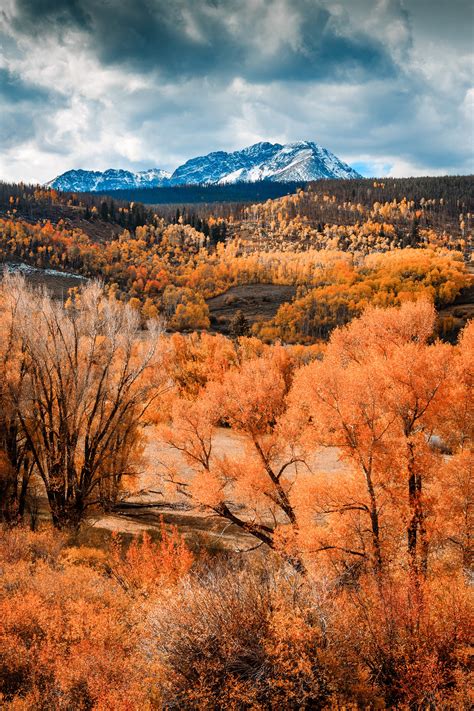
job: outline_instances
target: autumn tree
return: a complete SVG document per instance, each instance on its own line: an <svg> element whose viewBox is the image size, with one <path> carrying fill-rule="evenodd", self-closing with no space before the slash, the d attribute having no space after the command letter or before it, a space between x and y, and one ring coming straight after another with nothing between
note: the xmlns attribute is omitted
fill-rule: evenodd
<svg viewBox="0 0 474 711"><path fill-rule="evenodd" d="M52 299L46 292L33 292L18 278L5 278L4 295L12 305L10 312L16 314L11 328L20 345L25 375L19 388L10 390L21 430L29 449L35 469L45 486L54 525L58 527L79 525L88 507L115 500L124 478L133 475L135 458L139 454L140 424L152 400L157 397L157 387L151 385L150 374L156 362L157 336L152 327L146 342L139 338L139 316L134 310L115 301L105 299L98 283L83 288L74 303L67 309Z"/></svg>
<svg viewBox="0 0 474 711"><path fill-rule="evenodd" d="M284 348L278 347L259 357L246 360L239 366L228 370L220 382L210 381L201 391L195 401L180 397L174 401L171 423L160 430L160 436L172 451L179 453L179 459L169 457L164 463L164 479L192 503L233 524L255 539L258 545L266 544L270 548L279 552L298 570L303 570L304 564L294 544L298 529L298 523L292 501L292 489L299 467L304 466L303 455L299 448L299 431L284 419L286 397L291 382L293 363ZM224 454L217 449L218 426L225 423L236 436L236 450Z"/></svg>
<svg viewBox="0 0 474 711"><path fill-rule="evenodd" d="M171 426L163 432L169 446L180 452L193 473L190 479L178 467L169 477L187 497L230 521L275 550L292 550L297 557L325 553L343 570L348 565L354 569L367 562L379 577L392 563L407 560L415 576L426 573L437 513L434 495L443 461L441 450L433 444L446 428L447 402L451 402L451 418L458 417L458 439L466 440L469 403L466 385L457 396L452 376L454 351L450 345L432 341L435 313L432 305L424 300L389 309L368 309L361 318L334 333L323 357L296 371L295 383L289 350L277 347L232 367L217 380L210 380L190 398L178 397L174 403ZM314 450L334 447L347 466L336 478L319 469L314 462ZM222 454L215 448L219 424L228 425L238 438L233 452ZM467 373L465 356L458 355L458 368ZM466 352L467 334L459 347L459 354Z"/></svg>
<svg viewBox="0 0 474 711"><path fill-rule="evenodd" d="M384 563L387 530L382 524L380 512L384 501L383 482L376 465L384 447L383 438L390 420L383 411L372 373L366 372L356 364L343 368L330 357L321 362L315 362L298 374L292 396L295 408L303 406L309 423L308 436L311 447L336 447L342 458L354 466L361 479L342 475L333 480L318 472L307 475L305 487L301 489L301 497L298 507L299 514L305 522L305 536L301 543L311 557L318 553L329 552L352 565L365 560L369 561L377 573L381 573Z"/></svg>
<svg viewBox="0 0 474 711"><path fill-rule="evenodd" d="M242 310L238 310L235 314L231 321L229 325L229 330L231 335L235 337L245 336L249 334L250 329L250 325Z"/></svg>
<svg viewBox="0 0 474 711"><path fill-rule="evenodd" d="M431 446L432 436L439 431L445 399L450 397L449 374L452 361L452 348L445 344L427 342L433 331L434 311L429 302L406 303L399 309L370 309L346 328L337 330L330 341L324 361L312 363L298 375L293 396L297 405L306 409L309 422L308 431L315 445L337 447L357 477L351 482L345 478L332 486L330 496L326 491L327 507L316 509L317 515L352 517L352 524L343 534L359 541L359 547L350 551L356 556L369 554L378 572L397 555L404 527L408 557L413 573L426 573L428 560L430 507L427 492L441 463L440 452ZM359 523L359 516L366 516L369 526ZM364 542L369 531L369 550ZM319 488L316 482L313 486L316 496Z"/></svg>
<svg viewBox="0 0 474 711"><path fill-rule="evenodd" d="M461 334L454 351L449 374L449 397L444 398L437 429L440 436L440 445L450 455L443 458L442 466L437 470L436 487L433 493L437 508L434 526L436 538L439 547L452 560L458 558L466 572L472 571L473 555L474 508L473 503L474 467L474 406L474 321L470 321Z"/></svg>
<svg viewBox="0 0 474 711"><path fill-rule="evenodd" d="M28 487L33 467L33 462L29 446L18 419L15 403L19 396L25 376L22 353L15 335L15 326L17 317L15 301L5 297L5 292L0 289L0 520L11 522L22 519L26 511Z"/></svg>

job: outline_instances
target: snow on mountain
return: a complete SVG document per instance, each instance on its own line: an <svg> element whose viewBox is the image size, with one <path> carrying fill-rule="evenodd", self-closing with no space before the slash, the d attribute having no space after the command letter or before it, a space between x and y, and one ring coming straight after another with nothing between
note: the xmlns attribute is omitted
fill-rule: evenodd
<svg viewBox="0 0 474 711"><path fill-rule="evenodd" d="M272 158L275 152L275 145L267 142L262 142L232 153L227 153L222 151L214 152L204 156L200 156L189 160L175 170L170 179L171 185L176 185L225 182L226 177L234 173L235 179L231 182L248 181L247 173L258 164L263 164Z"/></svg>
<svg viewBox="0 0 474 711"><path fill-rule="evenodd" d="M357 178L361 177L357 172L328 150L311 141L301 141L284 145L276 143L261 142L230 154L223 151L214 152L191 159L176 169L172 175L158 169L152 169L136 173L124 170L110 169L104 172L95 171L71 170L52 180L47 185L64 191L85 192L165 186L174 186L194 184L218 184L267 180L279 182L300 181L309 181L324 178Z"/></svg>
<svg viewBox="0 0 474 711"><path fill-rule="evenodd" d="M217 152L189 160L172 174L169 184L176 185L195 183L217 183L254 182L258 180L268 180L283 182L302 180L306 181L324 178L357 178L362 176L326 149L313 142L301 141L284 145L267 143L258 143L242 150L231 153Z"/></svg>
<svg viewBox="0 0 474 711"><path fill-rule="evenodd" d="M135 172L119 169L109 169L103 172L78 169L68 171L47 183L47 186L66 192L92 192L124 189L145 188L157 187L167 183L171 173L158 169L151 169L139 172Z"/></svg>

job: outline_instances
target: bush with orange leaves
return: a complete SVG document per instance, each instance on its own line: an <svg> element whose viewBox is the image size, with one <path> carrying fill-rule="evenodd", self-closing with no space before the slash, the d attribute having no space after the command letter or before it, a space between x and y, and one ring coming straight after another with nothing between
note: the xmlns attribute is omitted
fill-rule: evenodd
<svg viewBox="0 0 474 711"><path fill-rule="evenodd" d="M329 577L301 576L274 556L198 562L193 568L180 536L164 531L164 540L154 544L148 537L133 542L127 553L115 546L109 554L82 548L69 548L64 535L56 531L28 532L16 529L2 531L0 542L0 706L11 711L35 709L141 711L167 708L271 711L277 708L292 709L439 708L468 709L472 703L469 680L469 591L461 576L445 576L415 581L402 571L377 583L372 575L362 576L356 584L335 584Z"/></svg>
<svg viewBox="0 0 474 711"><path fill-rule="evenodd" d="M110 566L113 577L117 580L124 589L130 592L137 591L146 595L162 587L170 587L174 584L189 571L193 563L193 555L186 545L183 537L175 528L168 532L162 520L160 530L160 539L154 542L146 532L139 538L135 538L126 550L122 550L120 536L113 533L113 543Z"/></svg>
<svg viewBox="0 0 474 711"><path fill-rule="evenodd" d="M334 646L347 655L347 661L357 667L372 689L372 700L367 695L367 689L351 689L349 698L359 699L359 707L366 708L369 701L379 703L375 708L420 709L470 709L474 701L472 667L472 598L465 580L460 576L447 575L424 581L402 574L392 578L387 577L380 586L367 578L359 586L342 591L334 610L332 636Z"/></svg>
<svg viewBox="0 0 474 711"><path fill-rule="evenodd" d="M168 669L165 699L174 709L277 709L324 708L330 699L336 682L328 673L323 651L325 642L322 621L311 607L308 586L288 570L269 565L262 565L254 561L251 565L227 563L202 571L199 576L184 579L177 596L169 600L165 607L157 608L152 615L157 648Z"/></svg>
<svg viewBox="0 0 474 711"><path fill-rule="evenodd" d="M441 708L468 709L474 699L470 694L469 653L469 592L462 580L443 578L418 585L402 574L396 579L387 578L382 587L366 576L357 586L336 587L328 580L302 579L285 566L278 566L267 558L264 562L228 563L183 579L174 596L151 612L157 650L167 670L163 696L166 707L185 709L250 709L262 711L273 709L404 709Z"/></svg>
<svg viewBox="0 0 474 711"><path fill-rule="evenodd" d="M134 542L123 560L111 555L111 565L104 554L91 556L90 550L65 548L66 540L59 532L47 531L32 533L20 529L2 530L0 538L0 703L3 709L105 709L124 710L160 708L161 667L158 657L147 652L147 627L143 619L143 596L136 602L129 589L156 589L157 579L168 590L191 564L191 555L175 532L168 533L163 529L162 540L154 545L147 537L141 542ZM127 576L124 572L127 565L131 569Z"/></svg>

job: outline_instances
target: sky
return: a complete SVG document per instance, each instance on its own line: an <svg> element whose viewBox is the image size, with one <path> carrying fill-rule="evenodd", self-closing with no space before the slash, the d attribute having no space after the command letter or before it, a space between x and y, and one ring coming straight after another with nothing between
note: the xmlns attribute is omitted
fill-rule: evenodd
<svg viewBox="0 0 474 711"><path fill-rule="evenodd" d="M217 150L236 150L260 141L283 142L314 140L368 176L403 176L474 173L474 3L465 0L0 0L0 180L42 183L71 168L102 170L110 167L141 170L153 167L172 170L191 157Z"/></svg>

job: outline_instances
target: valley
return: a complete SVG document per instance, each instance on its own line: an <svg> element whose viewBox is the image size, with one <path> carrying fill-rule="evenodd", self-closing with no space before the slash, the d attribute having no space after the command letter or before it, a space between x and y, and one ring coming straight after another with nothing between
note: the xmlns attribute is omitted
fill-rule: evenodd
<svg viewBox="0 0 474 711"><path fill-rule="evenodd" d="M372 678L359 646L392 644L392 630L422 657L424 669L435 658L445 676L430 682L437 696L455 707L466 695L468 671L459 654L467 643L468 583L472 568L469 505L472 475L473 229L473 180L466 177L391 181L333 180L308 183L270 199L150 205L99 193L65 193L49 187L0 184L0 341L0 607L6 622L0 638L0 699L13 709L24 698L64 698L69 710L84 693L85 708L154 709L172 708L179 696L185 708L241 708L242 693L260 696L256 709L286 708L301 677L310 699L320 699L321 668L346 707L356 698L389 709L394 688L412 676L403 651L395 682ZM221 663L225 666L211 692L182 676L182 669L197 664L207 684ZM433 619L448 631L450 652L432 631ZM207 196L242 186L197 186ZM425 686L417 684L398 698L423 698ZM333 708L334 692L324 692L326 708ZM228 672L245 664L252 674ZM253 183L254 196L268 183ZM375 656L377 675L384 664ZM109 681L103 690L103 668Z"/></svg>

